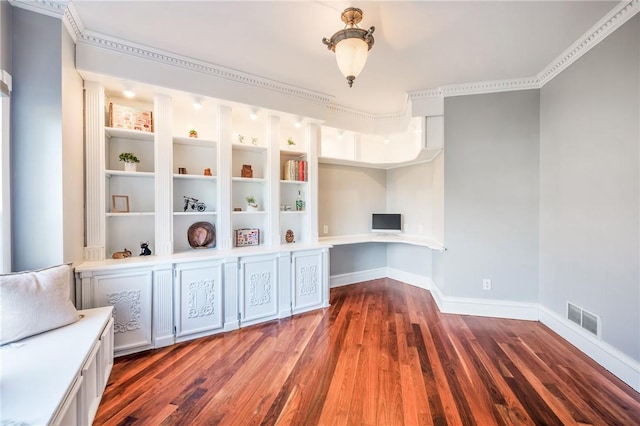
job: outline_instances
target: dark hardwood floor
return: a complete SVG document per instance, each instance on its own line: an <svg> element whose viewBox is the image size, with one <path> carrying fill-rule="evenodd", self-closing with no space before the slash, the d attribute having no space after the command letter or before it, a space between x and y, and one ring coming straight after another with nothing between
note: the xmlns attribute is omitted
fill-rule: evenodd
<svg viewBox="0 0 640 426"><path fill-rule="evenodd" d="M429 292L389 279L381 279L331 290L331 308L117 359L95 421L98 425L212 425L219 424L258 425L262 424L323 425L359 424L364 425L636 425L640 425L640 395L538 322L519 321L444 314L439 312Z"/></svg>

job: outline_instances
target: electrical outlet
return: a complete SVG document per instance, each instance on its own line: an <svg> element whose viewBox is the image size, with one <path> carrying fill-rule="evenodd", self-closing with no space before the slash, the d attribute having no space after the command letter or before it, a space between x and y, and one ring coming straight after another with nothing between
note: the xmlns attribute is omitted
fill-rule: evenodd
<svg viewBox="0 0 640 426"><path fill-rule="evenodd" d="M482 280L483 290L491 290L491 279L484 279Z"/></svg>
<svg viewBox="0 0 640 426"><path fill-rule="evenodd" d="M326 225L324 225L323 228L323 232L324 234L328 234L329 230L328 226Z"/></svg>

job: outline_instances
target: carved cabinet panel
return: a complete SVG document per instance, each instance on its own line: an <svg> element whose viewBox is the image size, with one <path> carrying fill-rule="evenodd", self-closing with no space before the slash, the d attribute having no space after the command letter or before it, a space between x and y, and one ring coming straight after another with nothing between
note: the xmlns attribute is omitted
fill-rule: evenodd
<svg viewBox="0 0 640 426"><path fill-rule="evenodd" d="M257 257L244 258L240 260L240 280L241 322L244 324L257 322L272 318L276 318L278 313L278 291L277 258L274 256L255 256Z"/></svg>
<svg viewBox="0 0 640 426"><path fill-rule="evenodd" d="M176 267L176 279L174 299L175 313L176 337L180 337L223 328L223 308L224 304L222 288L222 265L218 262L199 263L180 265Z"/></svg>
<svg viewBox="0 0 640 426"><path fill-rule="evenodd" d="M292 312L296 313L321 307L323 300L323 291L326 286L322 258L322 252L318 251L311 251L309 252L294 252L292 255L292 281L293 285L292 294Z"/></svg>
<svg viewBox="0 0 640 426"><path fill-rule="evenodd" d="M152 270L134 270L123 272L94 276L94 306L113 306L114 348L116 352L129 352L132 348L150 347L152 343L152 319Z"/></svg>

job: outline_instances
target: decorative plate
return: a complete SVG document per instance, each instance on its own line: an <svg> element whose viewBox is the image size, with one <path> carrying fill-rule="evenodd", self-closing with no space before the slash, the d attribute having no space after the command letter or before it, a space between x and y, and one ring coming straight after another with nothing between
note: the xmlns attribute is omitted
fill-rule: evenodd
<svg viewBox="0 0 640 426"><path fill-rule="evenodd" d="M190 226L187 232L187 236L189 244L192 248L211 248L216 246L216 236L215 225L208 222L196 222Z"/></svg>

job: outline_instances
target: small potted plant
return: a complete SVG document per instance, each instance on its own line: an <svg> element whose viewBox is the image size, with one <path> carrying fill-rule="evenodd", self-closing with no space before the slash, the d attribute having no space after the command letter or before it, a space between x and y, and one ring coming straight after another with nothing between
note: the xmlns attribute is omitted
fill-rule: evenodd
<svg viewBox="0 0 640 426"><path fill-rule="evenodd" d="M119 161L125 162L124 167L124 171L135 172L136 170L137 164L141 161L136 157L137 156L133 153L124 152L119 155Z"/></svg>
<svg viewBox="0 0 640 426"><path fill-rule="evenodd" d="M287 141L288 146L295 146L296 144L292 138L290 136Z"/></svg>
<svg viewBox="0 0 640 426"><path fill-rule="evenodd" d="M247 211L257 211L258 209L258 205L254 196L248 196L246 197L247 205Z"/></svg>
<svg viewBox="0 0 640 426"><path fill-rule="evenodd" d="M192 128L189 132L189 137L192 138L198 138L198 135L197 130L193 129Z"/></svg>

